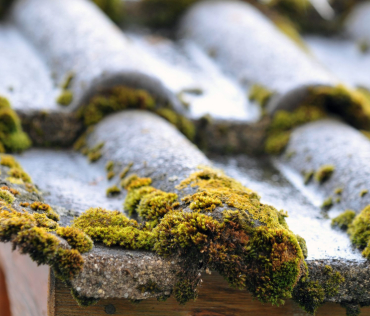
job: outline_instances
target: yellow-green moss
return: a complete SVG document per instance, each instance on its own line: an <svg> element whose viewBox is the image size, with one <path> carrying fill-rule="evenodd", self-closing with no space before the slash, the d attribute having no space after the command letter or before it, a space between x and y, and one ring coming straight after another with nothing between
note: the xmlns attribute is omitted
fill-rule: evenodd
<svg viewBox="0 0 370 316"><path fill-rule="evenodd" d="M130 249L151 249L152 245L152 237L150 231L140 228L138 223L134 220L130 220L123 214L117 211L109 211L99 208L91 208L83 213L82 215L74 220L73 226L80 229L87 234L94 240L99 242L103 242L105 245L110 246L118 245Z"/></svg>
<svg viewBox="0 0 370 316"><path fill-rule="evenodd" d="M31 143L29 137L23 132L20 120L16 112L11 109L9 101L4 98L5 97L0 97L0 152L20 152L30 147Z"/></svg>
<svg viewBox="0 0 370 316"><path fill-rule="evenodd" d="M133 165L132 161L131 163L130 163L121 171L120 176L119 174L120 179L124 179L127 175Z"/></svg>
<svg viewBox="0 0 370 316"><path fill-rule="evenodd" d="M334 192L336 195L341 195L343 192L343 188L336 188Z"/></svg>
<svg viewBox="0 0 370 316"><path fill-rule="evenodd" d="M3 201L10 204L14 202L15 198L13 194L6 190L2 189L0 189L0 200L4 200Z"/></svg>
<svg viewBox="0 0 370 316"><path fill-rule="evenodd" d="M108 197L112 196L119 195L121 192L120 188L119 188L115 185L113 186L108 188L106 192L106 194Z"/></svg>
<svg viewBox="0 0 370 316"><path fill-rule="evenodd" d="M370 219L370 206L367 206L362 210L360 214L357 215L349 226L348 231L347 231L351 239L352 243L356 246L360 248L365 248L370 240L370 231L369 227Z"/></svg>
<svg viewBox="0 0 370 316"><path fill-rule="evenodd" d="M99 143L92 148L90 149L88 149L87 154L89 161L93 163L94 162L98 161L102 156L102 152L101 151L104 146L104 143L102 142L100 143Z"/></svg>
<svg viewBox="0 0 370 316"><path fill-rule="evenodd" d="M105 167L107 172L109 172L113 171L114 167L114 163L113 161L109 161L107 162Z"/></svg>
<svg viewBox="0 0 370 316"><path fill-rule="evenodd" d="M66 106L70 105L72 103L73 99L73 92L69 90L63 90L57 98L56 101L59 105Z"/></svg>
<svg viewBox="0 0 370 316"><path fill-rule="evenodd" d="M305 185L309 184L312 179L314 175L314 171L312 170L304 172L304 183Z"/></svg>
<svg viewBox="0 0 370 316"><path fill-rule="evenodd" d="M299 235L296 235L296 237L302 251L304 258L306 259L308 255L308 250L305 239Z"/></svg>
<svg viewBox="0 0 370 316"><path fill-rule="evenodd" d="M74 72L70 72L66 75L65 79L61 85L61 89L63 90L67 90L69 89L72 82L75 76Z"/></svg>
<svg viewBox="0 0 370 316"><path fill-rule="evenodd" d="M43 213L49 218L55 221L59 221L60 220L60 216L47 204L40 202L35 202L30 205L30 206L34 211Z"/></svg>
<svg viewBox="0 0 370 316"><path fill-rule="evenodd" d="M349 226L353 221L356 215L356 213L352 210L347 210L335 218L332 219L331 227L337 227L343 230L347 230Z"/></svg>
<svg viewBox="0 0 370 316"><path fill-rule="evenodd" d="M333 201L332 197L328 197L328 198L323 201L325 202L323 202L321 207L323 208L321 209L328 210L333 206Z"/></svg>
<svg viewBox="0 0 370 316"><path fill-rule="evenodd" d="M116 23L117 23L121 22L124 16L124 2L121 0L92 0L110 19Z"/></svg>
<svg viewBox="0 0 370 316"><path fill-rule="evenodd" d="M129 190L125 200L124 203L124 208L128 213L131 217L132 216L137 213L137 208L141 200L144 196L153 192L157 190L156 189L152 187L148 186L145 186L140 188L132 190Z"/></svg>
<svg viewBox="0 0 370 316"><path fill-rule="evenodd" d="M204 192L199 192L192 195L187 196L182 199L183 203L189 204L190 209L194 211L211 212L218 206L222 206L223 205L221 200L216 196L206 191L202 191Z"/></svg>
<svg viewBox="0 0 370 316"><path fill-rule="evenodd" d="M364 197L367 193L368 194L369 191L367 189L363 189L363 191L362 189L359 195L360 197Z"/></svg>
<svg viewBox="0 0 370 316"><path fill-rule="evenodd" d="M32 181L29 175L24 171L21 168L17 167L12 167L8 172L9 176L13 178L22 180L25 183L32 183Z"/></svg>
<svg viewBox="0 0 370 316"><path fill-rule="evenodd" d="M141 196L141 199L137 209L138 214L145 220L150 221L152 226L157 225L162 217L169 212L170 212L179 206L177 194L173 193L168 193L158 190L152 192Z"/></svg>
<svg viewBox="0 0 370 316"><path fill-rule="evenodd" d="M76 228L70 227L60 227L56 232L58 236L59 236L66 240L71 247L72 248L77 250L81 253L84 253L90 251L93 247L93 243L90 237L80 230Z"/></svg>
<svg viewBox="0 0 370 316"><path fill-rule="evenodd" d="M360 52L364 54L368 52L370 47L369 42L366 40L362 40L357 43L358 45L358 49L359 47Z"/></svg>
<svg viewBox="0 0 370 316"><path fill-rule="evenodd" d="M115 176L115 172L111 171L110 170L107 174L107 180L110 180L114 178Z"/></svg>
<svg viewBox="0 0 370 316"><path fill-rule="evenodd" d="M308 105L303 105L291 112L280 110L275 113L273 117L267 133L267 138L265 144L265 151L270 154L280 154L284 150L287 145L289 141L292 130L297 127L306 123L318 120L326 116L325 111L321 108L316 106Z"/></svg>
<svg viewBox="0 0 370 316"><path fill-rule="evenodd" d="M253 84L249 92L249 101L253 101L257 102L261 107L263 111L264 110L268 102L271 98L273 96L274 92L261 85L257 84Z"/></svg>
<svg viewBox="0 0 370 316"><path fill-rule="evenodd" d="M316 181L321 184L330 179L335 170L335 166L331 165L323 165L316 171L314 176Z"/></svg>

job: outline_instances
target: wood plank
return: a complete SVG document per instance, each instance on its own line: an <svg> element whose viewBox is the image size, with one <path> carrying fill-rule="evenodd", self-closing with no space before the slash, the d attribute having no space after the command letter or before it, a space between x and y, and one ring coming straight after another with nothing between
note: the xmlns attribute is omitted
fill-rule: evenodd
<svg viewBox="0 0 370 316"><path fill-rule="evenodd" d="M56 284L54 301L55 307L54 314L49 314L49 316L97 316L110 314L119 315L152 316L221 316L262 315L281 316L285 315L304 316L308 315L299 308L297 304L290 300L283 306L278 308L267 304L262 304L252 298L247 292L229 288L226 282L218 274L211 274L204 277L198 300L181 307L172 297L166 302L159 302L154 299L143 301L139 304L133 304L127 300L121 299L111 299L101 300L97 305L86 308L79 307L72 297L69 291L62 282L56 279ZM316 315L320 316L345 316L345 309L336 304L328 303L321 307ZM362 316L370 316L370 307L362 308Z"/></svg>
<svg viewBox="0 0 370 316"><path fill-rule="evenodd" d="M7 291L7 287L5 278L2 267L0 265L0 315L3 316L11 316L10 311L10 305Z"/></svg>
<svg viewBox="0 0 370 316"><path fill-rule="evenodd" d="M17 251L12 251L11 244L0 243L0 263L3 268L7 287L10 304L11 314L13 316L47 316L48 279L49 271L49 266L38 266L26 255L22 255Z"/></svg>

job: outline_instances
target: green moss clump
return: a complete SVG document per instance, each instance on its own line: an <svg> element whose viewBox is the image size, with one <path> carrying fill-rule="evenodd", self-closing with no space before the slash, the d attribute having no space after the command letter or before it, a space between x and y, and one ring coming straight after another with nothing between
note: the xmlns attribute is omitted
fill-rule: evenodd
<svg viewBox="0 0 370 316"><path fill-rule="evenodd" d="M335 194L340 195L343 193L343 188L336 188L334 192Z"/></svg>
<svg viewBox="0 0 370 316"><path fill-rule="evenodd" d="M112 171L111 171L107 173L107 180L110 180L115 177L115 173Z"/></svg>
<svg viewBox="0 0 370 316"><path fill-rule="evenodd" d="M313 170L309 170L311 171L304 172L304 184L306 185L310 183L314 175L314 171Z"/></svg>
<svg viewBox="0 0 370 316"><path fill-rule="evenodd" d="M190 196L187 196L182 199L182 201L189 205L190 209L194 211L211 212L218 206L223 206L222 201L218 197L211 194L209 192L203 191L204 192L199 192L194 194Z"/></svg>
<svg viewBox="0 0 370 316"><path fill-rule="evenodd" d="M58 249L51 263L55 273L57 277L61 278L63 280L67 280L71 279L77 275L82 271L84 263L83 257L81 255L76 249L66 249L58 248Z"/></svg>
<svg viewBox="0 0 370 316"><path fill-rule="evenodd" d="M359 195L360 197L364 197L367 193L368 194L369 191L367 189L363 189L363 191L362 189Z"/></svg>
<svg viewBox="0 0 370 316"><path fill-rule="evenodd" d="M36 221L38 227L42 227L46 229L46 231L55 231L59 226L57 222L51 219L44 214L34 213L33 216Z"/></svg>
<svg viewBox="0 0 370 316"><path fill-rule="evenodd" d="M109 211L98 208L91 208L83 213L80 217L76 218L73 223L73 227L78 228L87 234L94 240L103 243L108 246L118 245L130 249L146 249L148 250L152 248L152 236L150 231L144 228L141 228L137 222L133 220L129 220L126 216L117 211Z"/></svg>
<svg viewBox="0 0 370 316"><path fill-rule="evenodd" d="M270 154L280 154L284 150L288 143L290 138L291 133L294 128L309 122L315 121L320 119L326 116L325 111L321 108L316 106L308 105L303 105L291 112L283 110L277 111L272 119L271 123L268 129L267 136L265 144L265 151Z"/></svg>
<svg viewBox="0 0 370 316"><path fill-rule="evenodd" d="M323 208L321 209L328 210L333 206L333 201L332 197L329 197L325 200L324 201L321 207Z"/></svg>
<svg viewBox="0 0 370 316"><path fill-rule="evenodd" d="M142 198L147 195L156 191L156 189L152 187L148 186L144 186L144 187L129 190L125 200L124 203L124 209L128 212L129 216L134 216L132 215L137 214L137 208Z"/></svg>
<svg viewBox="0 0 370 316"><path fill-rule="evenodd" d="M304 258L306 259L308 255L308 251L305 239L299 235L296 235L296 237L302 251Z"/></svg>
<svg viewBox="0 0 370 316"><path fill-rule="evenodd" d="M73 99L73 92L69 90L63 90L59 96L57 97L56 101L59 105L66 106L70 105L72 103Z"/></svg>
<svg viewBox="0 0 370 316"><path fill-rule="evenodd" d="M363 248L367 246L369 241L370 241L370 231L369 227L370 217L370 206L366 206L361 212L361 213L356 216L353 221L349 225L348 231L347 231L350 237L353 244L359 248Z"/></svg>
<svg viewBox="0 0 370 316"><path fill-rule="evenodd" d="M63 90L67 90L69 89L72 82L75 76L74 72L69 72L66 77L64 81L61 85L61 89Z"/></svg>
<svg viewBox="0 0 370 316"><path fill-rule="evenodd" d="M151 280L150 279L147 283L142 285L138 286L138 290L142 293L148 292L151 293L157 293L161 292L161 289L159 288L157 283Z"/></svg>
<svg viewBox="0 0 370 316"><path fill-rule="evenodd" d="M80 115L84 121L85 125L89 126L98 123L101 119L109 114L130 108L148 109L153 110L155 106L155 100L151 97L149 93L143 90L135 89L122 86L118 86L106 91L106 94L93 97L87 105L81 109Z"/></svg>
<svg viewBox="0 0 370 316"><path fill-rule="evenodd" d="M3 166L6 166L10 168L21 168L20 164L18 163L14 157L10 155L4 155L6 154L2 155L1 156L0 164Z"/></svg>
<svg viewBox="0 0 370 316"><path fill-rule="evenodd" d="M107 172L109 172L113 171L114 167L114 163L113 161L109 161L107 162L105 167Z"/></svg>
<svg viewBox="0 0 370 316"><path fill-rule="evenodd" d="M145 186L149 186L152 182L151 178L135 178L137 179L132 178L128 185L124 186L123 187L128 190L131 190L140 188ZM121 182L124 183L124 180Z"/></svg>
<svg viewBox="0 0 370 316"><path fill-rule="evenodd" d="M58 221L60 220L60 216L47 204L40 202L35 202L30 205L30 206L34 211L44 213L47 217L51 219L51 220Z"/></svg>
<svg viewBox="0 0 370 316"><path fill-rule="evenodd" d="M6 202L7 203L12 204L14 202L15 198L13 194L6 190L2 189L0 189L0 200L2 200Z"/></svg>
<svg viewBox="0 0 370 316"><path fill-rule="evenodd" d="M12 110L9 101L3 97L0 96L0 153L9 152L20 152L30 147L31 146L31 142L28 136L23 132L20 119L19 118L15 111Z"/></svg>
<svg viewBox="0 0 370 316"><path fill-rule="evenodd" d="M325 299L328 299L338 294L340 284L342 284L345 280L343 276L338 272L334 272L331 266L326 265L322 268L323 270L323 278L320 282L316 281L312 281L308 278L302 278L298 284L295 288L293 292L293 300L297 302L303 310L311 314L315 314L318 308L324 303Z"/></svg>
<svg viewBox="0 0 370 316"><path fill-rule="evenodd" d="M133 163L132 162L128 164L122 171L119 176L121 178L119 179L124 179L127 175L133 165Z"/></svg>
<svg viewBox="0 0 370 316"><path fill-rule="evenodd" d="M323 165L316 171L315 176L314 176L316 181L321 184L330 179L335 170L335 166L331 165Z"/></svg>
<svg viewBox="0 0 370 316"><path fill-rule="evenodd" d="M16 167L12 167L8 172L9 176L13 178L22 180L25 183L32 183L32 181L29 175L24 171L20 168Z"/></svg>
<svg viewBox="0 0 370 316"><path fill-rule="evenodd" d="M97 161L102 157L102 153L101 150L104 146L104 143L99 143L92 148L87 151L87 155L90 162L92 162L92 163Z"/></svg>
<svg viewBox="0 0 370 316"><path fill-rule="evenodd" d="M124 5L122 1L120 0L91 0L113 21L113 22L118 23L122 21L124 16Z"/></svg>
<svg viewBox="0 0 370 316"><path fill-rule="evenodd" d="M107 189L106 194L108 197L112 196L119 195L121 192L120 188L119 188L115 185Z"/></svg>
<svg viewBox="0 0 370 316"><path fill-rule="evenodd" d="M158 190L156 190L151 193L143 195L137 208L138 214L145 220L150 221L152 226L156 226L159 222L162 217L169 212L170 212L180 205L177 201L178 195L174 193L168 193Z"/></svg>
<svg viewBox="0 0 370 316"><path fill-rule="evenodd" d="M270 100L274 93L263 86L258 84L254 84L251 88L249 94L249 100L251 101L255 101L259 104L262 109L263 110L264 110L269 100Z"/></svg>
<svg viewBox="0 0 370 316"><path fill-rule="evenodd" d="M93 247L93 243L90 237L80 230L76 228L70 227L60 227L56 232L58 236L59 236L66 240L71 247L72 248L77 250L81 253L84 253L90 251Z"/></svg>

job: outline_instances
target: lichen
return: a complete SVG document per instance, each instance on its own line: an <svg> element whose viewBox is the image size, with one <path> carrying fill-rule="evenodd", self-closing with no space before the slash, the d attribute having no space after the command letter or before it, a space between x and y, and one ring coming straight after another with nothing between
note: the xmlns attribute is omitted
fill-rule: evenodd
<svg viewBox="0 0 370 316"><path fill-rule="evenodd" d="M267 136L265 144L265 151L269 154L280 154L284 150L288 143L293 129L297 127L306 123L318 120L326 116L325 111L321 107L310 105L303 105L291 112L283 110L280 110L275 113L273 117L267 132Z"/></svg>
<svg viewBox="0 0 370 316"><path fill-rule="evenodd" d="M11 107L9 101L5 98L0 96L0 153L9 152L21 152L30 147L31 146L31 142L28 136L23 132L20 119L16 113Z"/></svg>
<svg viewBox="0 0 370 316"><path fill-rule="evenodd" d="M63 90L57 98L56 101L59 105L66 106L70 105L72 103L73 99L73 92L69 90Z"/></svg>
<svg viewBox="0 0 370 316"><path fill-rule="evenodd" d="M356 215L356 213L352 210L347 210L343 212L343 213L336 217L332 219L331 227L337 227L342 230L347 230L349 226L353 221Z"/></svg>
<svg viewBox="0 0 370 316"><path fill-rule="evenodd" d="M325 182L330 179L335 170L335 166L331 165L323 165L316 171L314 177L317 182L321 184Z"/></svg>
<svg viewBox="0 0 370 316"><path fill-rule="evenodd" d="M93 243L90 237L89 237L79 229L71 227L60 227L60 228L56 230L57 235L61 237L66 240L71 247L73 249L77 249L80 253L84 253L90 251L93 247Z"/></svg>

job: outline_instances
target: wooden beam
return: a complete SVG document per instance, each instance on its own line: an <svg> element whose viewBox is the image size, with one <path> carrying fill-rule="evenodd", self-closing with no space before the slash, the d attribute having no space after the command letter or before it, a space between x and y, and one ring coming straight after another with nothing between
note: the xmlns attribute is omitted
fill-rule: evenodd
<svg viewBox="0 0 370 316"><path fill-rule="evenodd" d="M72 297L68 288L60 281L52 276L51 285L55 286L55 290L51 291L52 295L50 302L53 306L53 310L48 316L105 316L110 314L114 315L157 316L243 316L248 315L259 316L281 316L286 315L303 316L308 315L299 308L297 304L290 300L282 307L274 307L268 304L262 304L251 297L247 292L229 288L227 284L219 274L213 274L204 276L203 286L200 288L199 299L195 302L191 302L183 306L179 305L172 297L165 302L159 302L154 299L145 300L138 304L134 304L127 300L121 299L111 299L101 300L97 305L85 308L79 307ZM345 316L345 309L336 304L328 303L321 307L316 315L319 316ZM366 316L370 315L370 308L363 308L361 316Z"/></svg>
<svg viewBox="0 0 370 316"><path fill-rule="evenodd" d="M2 268L0 265L0 315L5 316L11 316L10 311L10 305L7 291L7 287L4 273Z"/></svg>

